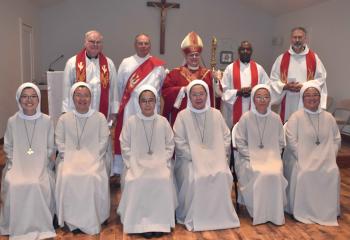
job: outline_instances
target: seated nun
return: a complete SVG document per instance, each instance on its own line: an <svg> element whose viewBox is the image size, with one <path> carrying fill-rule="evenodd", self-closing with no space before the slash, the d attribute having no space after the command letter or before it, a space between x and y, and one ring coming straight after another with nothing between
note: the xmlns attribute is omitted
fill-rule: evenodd
<svg viewBox="0 0 350 240"><path fill-rule="evenodd" d="M319 86L311 82L303 83L300 93L299 110L290 117L286 125L286 132L287 146L283 156L285 175L289 183L287 190L288 205L286 211L293 215L296 220L307 224L314 223L332 226L338 226L337 217L340 213L339 199L340 183L339 169L336 163L336 157L341 143L341 139L338 127L334 118L331 114L320 108L321 94L321 90Z"/></svg>
<svg viewBox="0 0 350 240"><path fill-rule="evenodd" d="M167 120L156 112L157 98L158 98L156 89L150 85L144 85L138 90L137 94L138 103L135 102L137 113L129 118L124 126L120 137L122 157L126 168L123 174L124 184L121 199L118 210L125 233L133 233L142 234L144 238L159 237L166 233L171 232L171 228L175 228L175 209L177 205L176 194L172 171L172 158L175 146L173 138L173 132Z"/></svg>
<svg viewBox="0 0 350 240"><path fill-rule="evenodd" d="M249 214L253 219L253 225L269 222L278 225L282 225L285 223L284 214L284 207L286 204L286 192L287 182L283 175L283 166L281 156L281 152L285 145L283 126L279 116L270 109L271 98L270 95L270 88L264 84L259 84L252 89L251 100L251 110L243 115L237 124L235 135L235 141L238 153L235 163L235 169L237 174L239 186L238 197L239 203L245 205Z"/></svg>
<svg viewBox="0 0 350 240"><path fill-rule="evenodd" d="M176 159L175 164L175 173L177 186L179 205L176 211L176 217L178 222L185 225L189 231L200 231L232 228L240 226L239 220L232 203L231 195L233 179L228 163L230 152L230 145L231 139L230 132L220 112L215 109L210 107L209 92L207 84L201 80L194 80L187 86L187 108L183 110L178 114L174 125L175 155Z"/></svg>
<svg viewBox="0 0 350 240"><path fill-rule="evenodd" d="M101 229L101 224L108 219L110 212L110 204L109 181L106 168L106 154L109 136L109 130L107 122L103 114L91 109L91 104L92 94L90 86L84 82L77 82L71 87L70 94L70 111L62 115L59 119L56 127L55 138L58 150L57 167L56 192L55 193L58 222L60 226L66 225L72 232L79 232L79 230L90 235L98 234Z"/></svg>
<svg viewBox="0 0 350 240"><path fill-rule="evenodd" d="M3 170L1 184L0 235L9 235L9 239L22 239L24 240L52 238L56 236L53 225L54 207L54 174L50 167L54 158L54 131L53 124L50 117L40 112L40 104L41 98L40 91L37 86L31 83L24 83L17 89L16 98L19 111L9 118L6 129L4 139L4 148L6 164Z"/></svg>

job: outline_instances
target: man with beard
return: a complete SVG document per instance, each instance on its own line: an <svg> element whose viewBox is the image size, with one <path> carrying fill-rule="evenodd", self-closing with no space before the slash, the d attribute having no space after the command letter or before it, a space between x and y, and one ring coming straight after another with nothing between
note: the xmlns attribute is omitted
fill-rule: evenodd
<svg viewBox="0 0 350 240"><path fill-rule="evenodd" d="M298 109L299 97L299 92L304 83L311 81L317 84L321 89L321 98L322 100L320 104L321 108L325 109L326 107L327 94L326 77L327 74L323 64L317 55L310 49L306 43L307 41L307 32L305 28L301 27L296 27L291 30L291 45L289 50L279 56L276 60L272 68L270 78L271 78L272 100L275 103L280 103L280 115L283 122L286 122L292 113Z"/></svg>
<svg viewBox="0 0 350 240"><path fill-rule="evenodd" d="M265 71L261 66L251 59L253 49L251 43L243 40L238 48L239 59L228 65L225 70L221 81L223 90L222 100L223 102L222 113L229 128L239 121L240 118L243 113L248 111L250 107L250 97L251 89L256 85L262 83L269 83L269 78Z"/></svg>

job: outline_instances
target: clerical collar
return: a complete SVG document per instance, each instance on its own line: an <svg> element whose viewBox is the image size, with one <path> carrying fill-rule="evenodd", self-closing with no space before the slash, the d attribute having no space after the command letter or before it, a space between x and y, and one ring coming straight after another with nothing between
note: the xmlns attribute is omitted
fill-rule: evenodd
<svg viewBox="0 0 350 240"><path fill-rule="evenodd" d="M91 60L92 59L97 59L98 58L98 54L94 57L90 57L86 52L86 57Z"/></svg>
<svg viewBox="0 0 350 240"><path fill-rule="evenodd" d="M309 49L307 45L306 44L303 46L303 50L299 53L295 52L292 46L290 46L289 53L293 55L304 55L308 53Z"/></svg>
<svg viewBox="0 0 350 240"><path fill-rule="evenodd" d="M195 71L199 69L199 65L194 67L192 66L187 65L188 69L193 70L191 71Z"/></svg>
<svg viewBox="0 0 350 240"><path fill-rule="evenodd" d="M301 51L298 53L303 53L301 52L305 51L305 46L303 46ZM297 53L293 47L292 48L295 53Z"/></svg>
<svg viewBox="0 0 350 240"><path fill-rule="evenodd" d="M245 65L247 65L251 62L250 61L246 62L244 62L240 60L241 63Z"/></svg>
<svg viewBox="0 0 350 240"><path fill-rule="evenodd" d="M144 57L141 57L136 54L134 56L139 59L141 60L148 59L150 56L150 54L148 54Z"/></svg>

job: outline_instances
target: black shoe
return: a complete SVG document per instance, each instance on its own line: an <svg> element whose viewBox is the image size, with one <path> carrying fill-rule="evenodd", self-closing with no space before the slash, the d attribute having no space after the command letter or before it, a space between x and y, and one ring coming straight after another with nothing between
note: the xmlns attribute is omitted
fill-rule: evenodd
<svg viewBox="0 0 350 240"><path fill-rule="evenodd" d="M159 238L163 236L165 234L162 232L153 232L153 236L157 238Z"/></svg>
<svg viewBox="0 0 350 240"><path fill-rule="evenodd" d="M75 228L72 232L75 236L75 234L79 234L83 233L78 227L76 230Z"/></svg>
<svg viewBox="0 0 350 240"><path fill-rule="evenodd" d="M53 226L55 230L59 228L58 220L56 215L54 215L53 220Z"/></svg>
<svg viewBox="0 0 350 240"><path fill-rule="evenodd" d="M151 232L146 232L141 234L144 238L149 239L153 237L153 233Z"/></svg>
<svg viewBox="0 0 350 240"><path fill-rule="evenodd" d="M64 223L63 227L60 228L66 233L69 233L70 231L70 230L66 223Z"/></svg>
<svg viewBox="0 0 350 240"><path fill-rule="evenodd" d="M110 180L110 184L114 187L120 187L121 177L119 174L114 174L116 175L111 176L109 182Z"/></svg>
<svg viewBox="0 0 350 240"><path fill-rule="evenodd" d="M108 219L106 220L102 223L103 226L107 226L108 224Z"/></svg>

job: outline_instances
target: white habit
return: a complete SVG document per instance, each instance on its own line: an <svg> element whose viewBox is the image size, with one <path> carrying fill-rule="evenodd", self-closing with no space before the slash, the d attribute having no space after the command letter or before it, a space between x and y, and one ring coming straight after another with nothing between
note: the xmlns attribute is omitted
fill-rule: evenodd
<svg viewBox="0 0 350 240"><path fill-rule="evenodd" d="M1 235L10 235L10 239L21 239L25 240L50 238L56 236L55 231L52 224L54 212L54 199L53 195L54 183L54 173L49 167L50 156L54 150L54 132L53 125L49 117L43 114L36 121L36 125L32 144L33 154L28 156L27 151L29 147L25 133L24 121L26 121L28 132L31 136L33 132L35 120L23 120L16 114L10 118L8 122L4 139L4 150L6 154L6 164L3 170L1 192L1 198L2 202L0 220L0 231Z"/></svg>
<svg viewBox="0 0 350 240"><path fill-rule="evenodd" d="M298 110L299 96L300 96L299 92L294 92L283 90L284 84L281 80L280 67L283 55L282 53L276 60L272 67L270 78L271 79L272 101L273 104L279 104L282 100L284 96L286 96L285 115L285 123L289 118L292 113ZM309 51L308 46L305 46L305 50L299 54L295 53L291 46L289 50L290 55L290 61L288 71L288 82L294 82L296 81L302 84L307 82L307 78L306 55ZM318 85L321 89L321 107L326 110L327 96L327 90L326 81L327 73L325 68L317 54L315 52L316 62L316 68L314 78L313 80L309 80L308 82L313 82Z"/></svg>
<svg viewBox="0 0 350 240"><path fill-rule="evenodd" d="M127 122L128 118L133 115L137 112L136 106L138 105L137 93L140 87L147 84L152 86L159 92L166 74L163 66L158 66L153 69L135 88L132 93L129 101L126 105L124 110L123 123ZM123 94L129 78L139 66L152 56L148 55L146 57L142 58L135 54L127 58L123 59L119 67L117 77L117 96L116 109L117 113L122 100ZM116 155L113 163L112 174L121 174L124 168L123 161L121 155ZM160 108L158 103L157 108Z"/></svg>
<svg viewBox="0 0 350 240"><path fill-rule="evenodd" d="M40 108L40 91L37 86L31 83L24 83L18 89L16 95L19 111L8 120L4 138L4 148L6 163L3 169L1 184L0 235L9 235L9 239L24 240L35 240L39 239L52 238L56 236L53 226L53 218L55 209L54 196L54 174L51 167L53 164L51 157L54 151L54 131L53 124L49 116L41 113ZM31 88L35 90L39 100L35 115L28 116L24 114L20 101L20 97L24 88Z"/></svg>
<svg viewBox="0 0 350 240"><path fill-rule="evenodd" d="M279 116L273 112L270 112L264 116L259 116L252 111L248 111L242 116L236 128L235 137L235 141L238 152L235 162L235 169L238 177L239 193L238 201L246 207L250 215L253 219L253 225L265 223L269 221L277 225L281 225L285 223L284 214L284 207L286 204L286 192L287 182L283 175L283 169L281 157L281 151L285 144L283 127ZM262 138L263 148L259 148L260 142ZM260 128L260 135L258 128Z"/></svg>
<svg viewBox="0 0 350 240"><path fill-rule="evenodd" d="M222 86L223 90L222 98L223 104L222 109L222 113L226 122L227 126L231 129L233 125L233 121L232 116L233 106L237 98L237 86L234 86L233 71L233 66L234 62L227 66L223 74L223 77L221 81ZM246 87L251 87L251 72L250 63L246 63L240 62L240 72L241 88ZM260 65L256 63L258 72L258 83L269 83L269 78L264 69ZM250 97L242 97L242 114L249 111L250 105Z"/></svg>
<svg viewBox="0 0 350 240"><path fill-rule="evenodd" d="M130 117L124 125L120 138L121 144L122 156L126 167L124 187L118 209L124 232L129 233L158 232L170 232L175 226L175 209L177 205L176 192L173 177L171 160L173 155L174 147L173 132L167 120L163 117L157 114L147 118L138 114ZM148 142L152 139L150 146L153 154L148 154ZM145 131L147 132L148 140L147 139Z"/></svg>
<svg viewBox="0 0 350 240"><path fill-rule="evenodd" d="M307 113L304 109L300 109L291 116L287 123L286 128L287 147L283 155L285 176L290 183L287 189L288 205L286 211L293 214L296 219L304 223L317 223L323 225L338 226L337 217L340 213L339 205L340 183L340 176L338 167L336 163L336 157L341 141L338 127L332 115L325 111L321 110L320 113L313 114ZM318 120L319 122L319 145L316 144L316 135L314 129L311 124L311 120L317 131Z"/></svg>
<svg viewBox="0 0 350 240"><path fill-rule="evenodd" d="M230 153L230 132L220 112L214 108L210 108L202 113L197 113L193 112L187 108L181 111L177 116L174 126L175 140L176 146L175 151L176 155L175 170L175 174L177 182L179 206L176 210L176 215L178 222L185 225L188 230L193 231L200 231L233 228L240 226L239 220L232 203L231 195L233 178L228 165L228 157ZM199 129L204 129L204 137L202 143Z"/></svg>
<svg viewBox="0 0 350 240"><path fill-rule="evenodd" d="M78 228L82 231L88 234L98 234L101 229L101 224L109 217L110 209L109 179L107 174L105 159L109 136L109 131L106 119L103 114L99 112L94 112L90 117L79 117L72 112L68 112L59 118L56 128L55 138L59 153L57 160L57 171L56 190L55 194L58 218L58 222L61 227L65 222L71 230ZM80 150L77 149L78 139L77 135L81 136L80 143ZM85 129L83 126L86 120Z"/></svg>

